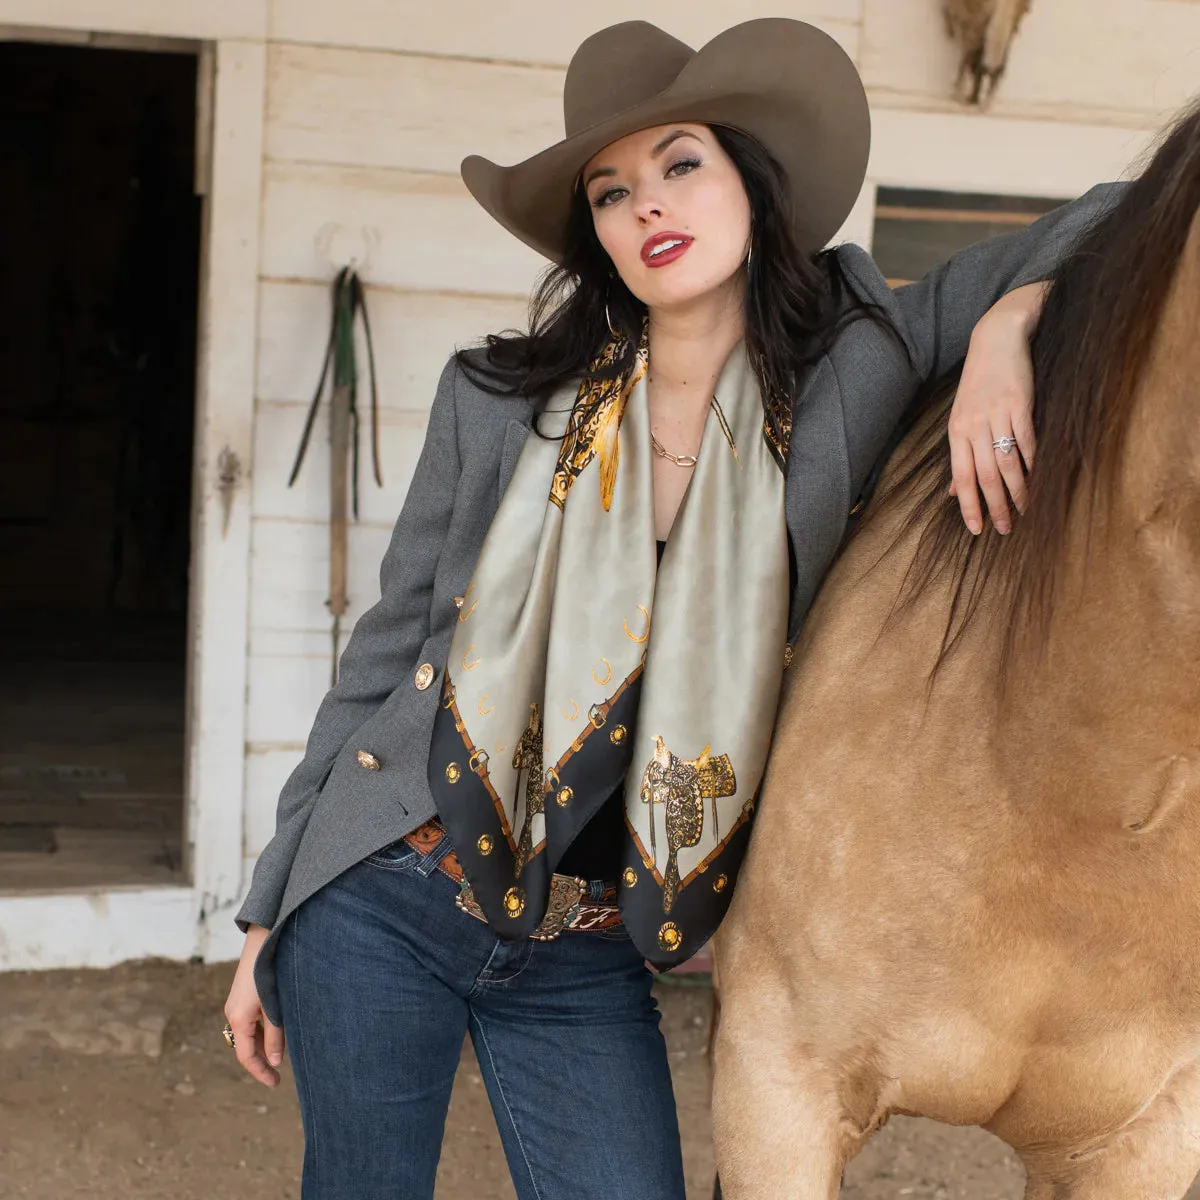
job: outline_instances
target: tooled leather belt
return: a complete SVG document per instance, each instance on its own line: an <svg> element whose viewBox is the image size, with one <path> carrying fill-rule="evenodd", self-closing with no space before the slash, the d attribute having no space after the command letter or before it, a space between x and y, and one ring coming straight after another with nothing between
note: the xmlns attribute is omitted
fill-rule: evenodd
<svg viewBox="0 0 1200 1200"><path fill-rule="evenodd" d="M608 887L599 901L589 900L589 882L577 877L555 874L551 877L547 911L542 921L529 936L536 941L553 941L565 931L598 931L622 925L622 921L616 902L617 888ZM455 852L451 850L439 861L437 869L460 886L455 905L462 911L485 923L487 919L476 899ZM403 841L413 850L426 855L432 853L449 835L436 817L402 837Z"/></svg>

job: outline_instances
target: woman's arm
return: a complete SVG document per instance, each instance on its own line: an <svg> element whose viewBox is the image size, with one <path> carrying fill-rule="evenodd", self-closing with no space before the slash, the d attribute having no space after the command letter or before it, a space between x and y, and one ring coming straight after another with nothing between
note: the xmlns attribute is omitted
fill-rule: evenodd
<svg viewBox="0 0 1200 1200"><path fill-rule="evenodd" d="M1033 404L1028 342L1014 337L1010 308L1020 305L1034 322L1040 309L1029 285L1050 276L1086 228L1117 204L1126 184L1104 184L1018 232L967 247L917 283L891 290L869 255L857 245L838 247L838 261L857 299L878 309L904 344L873 336L861 321L845 326L831 355L841 387L853 496L857 495L916 391L967 358L958 410L964 429L960 443L960 504L965 497L964 516L978 532L982 527L977 494L969 485L963 439L982 437L978 416L1002 405L1017 419L1024 406ZM995 307L999 315L983 324L983 318Z"/></svg>
<svg viewBox="0 0 1200 1200"><path fill-rule="evenodd" d="M251 925L270 928L276 918L293 861L313 805L342 747L411 672L430 629L429 616L435 573L450 521L461 467L457 438L455 391L459 364L451 357L440 378L429 419L424 446L380 571L381 599L358 620L340 661L337 685L327 693L317 713L303 758L283 787L278 801L276 832L258 859L249 893L235 919L244 932Z"/></svg>
<svg viewBox="0 0 1200 1200"><path fill-rule="evenodd" d="M1049 213L1025 229L966 248L927 274L921 281L894 290L894 318L911 351L918 375L925 381L937 379L966 356L976 323L1006 294L1022 286L1047 279L1069 252L1083 232L1117 203L1126 185L1115 183L1095 186L1079 199Z"/></svg>

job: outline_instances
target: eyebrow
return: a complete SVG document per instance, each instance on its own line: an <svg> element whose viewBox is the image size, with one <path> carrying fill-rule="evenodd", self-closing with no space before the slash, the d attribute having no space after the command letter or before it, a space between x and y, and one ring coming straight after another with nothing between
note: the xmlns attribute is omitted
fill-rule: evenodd
<svg viewBox="0 0 1200 1200"><path fill-rule="evenodd" d="M651 150L651 157L656 158L664 152L668 147L681 138L689 137L699 141L698 136L686 130L679 129L673 131L660 140ZM614 167L608 166L598 168L589 173L584 182L585 190L598 178L615 176L617 172Z"/></svg>

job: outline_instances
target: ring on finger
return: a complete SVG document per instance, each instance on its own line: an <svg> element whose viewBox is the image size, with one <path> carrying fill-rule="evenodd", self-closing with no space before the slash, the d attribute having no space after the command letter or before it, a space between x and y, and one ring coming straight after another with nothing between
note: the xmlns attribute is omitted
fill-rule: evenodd
<svg viewBox="0 0 1200 1200"><path fill-rule="evenodd" d="M234 1031L228 1021L222 1030L222 1034L228 1045L232 1048L236 1047Z"/></svg>
<svg viewBox="0 0 1200 1200"><path fill-rule="evenodd" d="M1006 434L993 441L992 446L1000 455L1009 455L1017 445L1016 439L1012 436Z"/></svg>

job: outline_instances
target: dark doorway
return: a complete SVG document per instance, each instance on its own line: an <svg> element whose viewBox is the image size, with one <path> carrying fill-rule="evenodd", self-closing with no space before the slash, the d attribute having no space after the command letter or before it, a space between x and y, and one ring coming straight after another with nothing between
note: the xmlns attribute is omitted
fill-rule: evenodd
<svg viewBox="0 0 1200 1200"><path fill-rule="evenodd" d="M5 235L0 291L0 579L0 891L182 882L185 675L201 202L194 193L197 58L191 55L15 43L0 43L0 197Z"/></svg>

